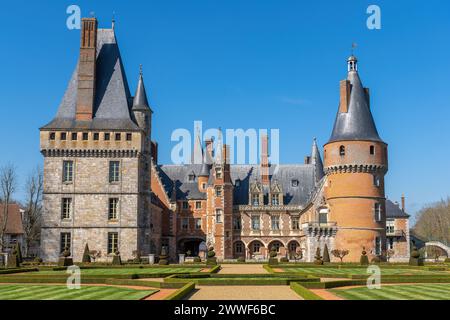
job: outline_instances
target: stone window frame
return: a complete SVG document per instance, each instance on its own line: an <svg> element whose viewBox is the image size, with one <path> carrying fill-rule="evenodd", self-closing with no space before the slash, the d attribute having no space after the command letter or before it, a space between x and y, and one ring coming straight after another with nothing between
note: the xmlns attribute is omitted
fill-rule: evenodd
<svg viewBox="0 0 450 320"><path fill-rule="evenodd" d="M295 231L301 230L300 229L300 217L298 216L291 216L291 229Z"/></svg>
<svg viewBox="0 0 450 320"><path fill-rule="evenodd" d="M379 188L381 185L381 178L376 174L374 174L373 177L373 184L374 186Z"/></svg>
<svg viewBox="0 0 450 320"><path fill-rule="evenodd" d="M254 206L259 206L261 205L260 200L260 194L256 193L252 193L251 196L251 205Z"/></svg>
<svg viewBox="0 0 450 320"><path fill-rule="evenodd" d="M112 255L116 253L118 251L119 247L119 233L117 232L108 232L107 237L107 255Z"/></svg>
<svg viewBox="0 0 450 320"><path fill-rule="evenodd" d="M76 132L72 132L71 135L71 141L77 141L78 139L78 133Z"/></svg>
<svg viewBox="0 0 450 320"><path fill-rule="evenodd" d="M62 198L61 203L61 220L70 220L72 217L72 211L73 199L71 198Z"/></svg>
<svg viewBox="0 0 450 320"><path fill-rule="evenodd" d="M260 242L258 241L256 241L252 243L252 252L253 254L257 253L257 254L261 253L261 247L262 247Z"/></svg>
<svg viewBox="0 0 450 320"><path fill-rule="evenodd" d="M100 139L100 134L97 132L93 134L93 140L95 141L99 141Z"/></svg>
<svg viewBox="0 0 450 320"><path fill-rule="evenodd" d="M215 222L218 224L222 224L223 222L223 209L219 208L220 209L216 209L215 216Z"/></svg>
<svg viewBox="0 0 450 320"><path fill-rule="evenodd" d="M132 141L132 133L126 133L126 141Z"/></svg>
<svg viewBox="0 0 450 320"><path fill-rule="evenodd" d="M67 247L69 251L71 251L72 245L72 236L71 232L61 232L60 235L60 253L64 252L65 248Z"/></svg>
<svg viewBox="0 0 450 320"><path fill-rule="evenodd" d="M272 214L271 217L271 230L274 231L280 231L281 229L281 218L280 214Z"/></svg>
<svg viewBox="0 0 450 320"><path fill-rule="evenodd" d="M63 163L62 176L62 180L63 184L72 184L74 180L74 161L70 160L64 160Z"/></svg>
<svg viewBox="0 0 450 320"><path fill-rule="evenodd" d="M109 133L104 133L104 141L110 141L111 139L111 134Z"/></svg>
<svg viewBox="0 0 450 320"><path fill-rule="evenodd" d="M216 169L215 167L215 173L216 179L222 179L223 177L223 171L221 167L217 167Z"/></svg>
<svg viewBox="0 0 450 320"><path fill-rule="evenodd" d="M67 133L65 132L61 132L60 135L60 140L62 141L66 141L67 139Z"/></svg>
<svg viewBox="0 0 450 320"><path fill-rule="evenodd" d="M120 198L109 198L108 201L108 221L118 221L119 217Z"/></svg>
<svg viewBox="0 0 450 320"><path fill-rule="evenodd" d="M373 209L375 222L381 222L382 220L382 207L381 203L375 201Z"/></svg>
<svg viewBox="0 0 450 320"><path fill-rule="evenodd" d="M374 251L375 255L381 255L382 251L382 241L381 237L375 237L374 242Z"/></svg>
<svg viewBox="0 0 450 320"><path fill-rule="evenodd" d="M242 217L240 216L237 216L233 217L233 230L240 231L238 230L242 230Z"/></svg>
<svg viewBox="0 0 450 320"><path fill-rule="evenodd" d="M181 219L181 229L184 231L188 231L190 229L189 226L189 218L184 217L184 218Z"/></svg>
<svg viewBox="0 0 450 320"><path fill-rule="evenodd" d="M223 193L222 191L222 187L221 186L217 186L215 189L215 193L216 197L222 197Z"/></svg>
<svg viewBox="0 0 450 320"><path fill-rule="evenodd" d="M187 201L183 201L182 204L182 210L189 210L189 202Z"/></svg>
<svg viewBox="0 0 450 320"><path fill-rule="evenodd" d="M121 141L122 139L122 134L120 133L115 133L114 137L115 135L115 141Z"/></svg>
<svg viewBox="0 0 450 320"><path fill-rule="evenodd" d="M252 214L251 217L251 230L254 231L261 231L261 215L259 214ZM257 218L257 228L254 227L256 226L255 224Z"/></svg>
<svg viewBox="0 0 450 320"><path fill-rule="evenodd" d="M202 209L202 202L200 201L196 201L195 206L196 209L198 210Z"/></svg>
<svg viewBox="0 0 450 320"><path fill-rule="evenodd" d="M54 132L50 132L49 135L49 140L51 141L55 141L56 139L56 133Z"/></svg>
<svg viewBox="0 0 450 320"><path fill-rule="evenodd" d="M200 218L195 218L195 230L201 230L202 228L202 219Z"/></svg>
<svg viewBox="0 0 450 320"><path fill-rule="evenodd" d="M234 243L234 251L236 254L240 254L244 253L244 245L242 241L238 241Z"/></svg>
<svg viewBox="0 0 450 320"><path fill-rule="evenodd" d="M115 184L120 183L121 179L121 162L116 160L110 160L109 163L109 169L108 176L110 185L111 184ZM117 166L115 165L118 164Z"/></svg>
<svg viewBox="0 0 450 320"><path fill-rule="evenodd" d="M387 219L386 222L386 233L394 233L395 231L395 220L391 219Z"/></svg>
<svg viewBox="0 0 450 320"><path fill-rule="evenodd" d="M342 144L339 148L339 154L341 157L345 157L346 153L346 147L343 145Z"/></svg>
<svg viewBox="0 0 450 320"><path fill-rule="evenodd" d="M88 141L89 139L89 133L87 132L83 132L82 135L82 140L84 141Z"/></svg>

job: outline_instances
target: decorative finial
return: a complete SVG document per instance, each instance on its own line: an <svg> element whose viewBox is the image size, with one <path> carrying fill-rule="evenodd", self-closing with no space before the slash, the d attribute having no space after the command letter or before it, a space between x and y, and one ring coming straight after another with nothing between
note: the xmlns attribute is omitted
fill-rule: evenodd
<svg viewBox="0 0 450 320"><path fill-rule="evenodd" d="M115 20L116 22L115 17L115 11L113 11L112 20L112 28L114 31L115 27Z"/></svg>
<svg viewBox="0 0 450 320"><path fill-rule="evenodd" d="M144 65L140 64L140 76L143 76L143 66Z"/></svg>
<svg viewBox="0 0 450 320"><path fill-rule="evenodd" d="M353 56L354 55L354 51L357 47L358 46L357 43L352 43L351 55Z"/></svg>
<svg viewBox="0 0 450 320"><path fill-rule="evenodd" d="M91 17L95 18L93 17L95 17L95 12L93 11L90 12Z"/></svg>

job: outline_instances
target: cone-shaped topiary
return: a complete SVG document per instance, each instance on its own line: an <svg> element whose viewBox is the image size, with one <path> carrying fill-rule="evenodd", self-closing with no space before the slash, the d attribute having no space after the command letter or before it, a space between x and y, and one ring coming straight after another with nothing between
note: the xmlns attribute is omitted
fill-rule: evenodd
<svg viewBox="0 0 450 320"><path fill-rule="evenodd" d="M86 244L83 255L82 262L83 263L91 263L91 260L89 247L87 243Z"/></svg>
<svg viewBox="0 0 450 320"><path fill-rule="evenodd" d="M318 265L323 265L324 261L323 263L320 247L319 246L316 251L315 259L314 263Z"/></svg>
<svg viewBox="0 0 450 320"><path fill-rule="evenodd" d="M16 249L12 249L14 250L12 252L8 254L7 268L19 268L20 266L20 264L18 256Z"/></svg>
<svg viewBox="0 0 450 320"><path fill-rule="evenodd" d="M361 254L360 260L360 264L366 266L364 265L369 265L369 261L366 250L365 251L365 247L363 247L363 250Z"/></svg>
<svg viewBox="0 0 450 320"><path fill-rule="evenodd" d="M73 264L73 260L74 259L70 258L71 253L68 247L65 247L61 257L60 258L58 262L58 266L66 267L74 265Z"/></svg>
<svg viewBox="0 0 450 320"><path fill-rule="evenodd" d="M116 251L115 255L114 253L112 264L115 265L122 265L122 263L120 253L119 251Z"/></svg>
<svg viewBox="0 0 450 320"><path fill-rule="evenodd" d="M324 245L323 259L322 259L324 263L328 263L330 262L330 258L327 244Z"/></svg>

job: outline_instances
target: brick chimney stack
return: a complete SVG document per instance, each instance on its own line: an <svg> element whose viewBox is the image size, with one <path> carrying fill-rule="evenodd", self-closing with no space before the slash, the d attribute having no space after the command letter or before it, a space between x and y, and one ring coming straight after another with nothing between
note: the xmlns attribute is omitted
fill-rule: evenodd
<svg viewBox="0 0 450 320"><path fill-rule="evenodd" d="M403 194L401 198L401 208L404 213L406 211L405 204L405 195Z"/></svg>
<svg viewBox="0 0 450 320"><path fill-rule="evenodd" d="M351 84L349 80L342 80L340 83L340 103L339 112L342 113L346 113L348 112L348 108L350 101L351 88Z"/></svg>
<svg viewBox="0 0 450 320"><path fill-rule="evenodd" d="M268 135L264 135L260 138L262 139L261 150L261 176L262 184L265 185L269 185L270 183L269 170L269 156L268 152L269 144Z"/></svg>
<svg viewBox="0 0 450 320"><path fill-rule="evenodd" d="M97 18L83 18L82 21L81 37L80 54L78 70L78 88L77 95L76 120L81 121L88 121L92 120L93 116L95 93L96 71L97 31L98 27Z"/></svg>

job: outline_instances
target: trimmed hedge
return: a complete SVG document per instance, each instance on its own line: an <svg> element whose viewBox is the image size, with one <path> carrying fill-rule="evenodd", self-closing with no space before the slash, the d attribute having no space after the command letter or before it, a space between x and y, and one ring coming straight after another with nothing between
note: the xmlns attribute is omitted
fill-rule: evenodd
<svg viewBox="0 0 450 320"><path fill-rule="evenodd" d="M40 271L36 268L29 268L25 269L8 269L0 270L0 275L10 274L25 273L31 272L35 272Z"/></svg>
<svg viewBox="0 0 450 320"><path fill-rule="evenodd" d="M188 283L175 292L165 298L164 300L180 300L187 296L190 293L195 290L195 283L191 282L189 283Z"/></svg>
<svg viewBox="0 0 450 320"><path fill-rule="evenodd" d="M322 298L309 290L301 284L294 282L290 284L291 291L292 290L305 300L323 300Z"/></svg>

